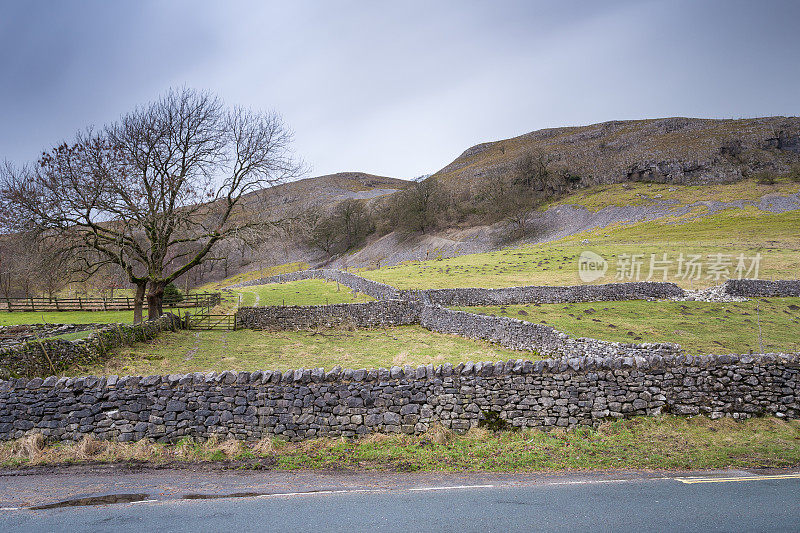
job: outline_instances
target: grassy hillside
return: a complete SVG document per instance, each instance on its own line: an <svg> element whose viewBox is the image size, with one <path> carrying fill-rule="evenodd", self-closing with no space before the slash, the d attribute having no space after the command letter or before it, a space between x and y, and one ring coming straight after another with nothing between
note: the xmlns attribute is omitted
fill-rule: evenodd
<svg viewBox="0 0 800 533"><path fill-rule="evenodd" d="M800 278L800 210L779 214L765 213L749 208L742 210L729 210L697 220L675 219L671 218L625 226L618 226L585 232L552 242L506 249L495 252L466 255L447 259L410 262L396 266L361 272L367 278L405 288L500 287L527 285L573 285L581 283L578 273L578 257L583 250L590 250L599 254L609 262L608 274L597 282L631 281L626 278L617 280L614 272L620 272L622 254L643 254L645 262L642 279L646 278L651 253L660 259L664 253L675 261L682 252L685 256L697 254L706 259L713 254L725 254L734 258L743 253L747 259L761 253L759 277L766 279ZM700 288L719 284L725 280L709 278L704 273L700 280L671 277L667 279L687 288ZM678 271L676 261L671 272Z"/></svg>
<svg viewBox="0 0 800 533"><path fill-rule="evenodd" d="M643 254L642 280L648 276L650 253L673 261L668 279L686 288L701 288L721 283L724 279L702 273L699 279L676 276L678 256L700 255L706 265L713 254L729 255L734 263L741 253L749 261L760 253L759 277L766 279L800 278L800 210L772 213L746 204L750 201L767 209L774 198L800 194L800 183L783 178L771 185L762 184L753 179L727 184L701 185L675 185L644 183L602 185L583 190L541 208L539 213L561 206L574 206L593 212L616 206L648 206L675 214L646 222L631 221L579 233L551 242L510 247L499 251L466 255L450 258L408 262L395 266L360 272L363 276L402 288L499 287L537 284L548 285L569 285L581 283L578 274L578 257L582 251L589 250L601 255L610 263L607 275L595 283L631 280L616 278L623 254ZM218 283L204 285L201 289L214 290L244 280L307 268L306 263L291 263L234 276ZM308 300L308 290L296 298L290 288L274 289L274 304L325 303L325 299ZM745 208L731 207L708 214L715 202L745 202ZM255 301L252 296L245 295L245 305ZM335 302L331 294L328 302ZM656 273L655 279L663 279Z"/></svg>
<svg viewBox="0 0 800 533"><path fill-rule="evenodd" d="M717 184L713 185L677 186L669 184L635 182L622 184L603 185L577 191L566 197L542 205L541 210L562 205L570 205L581 206L595 212L605 207L622 206L657 206L668 204L674 207L685 206L700 202L759 202L763 198L767 199L772 196L785 196L800 193L800 183L784 177L777 178L774 184L764 184L755 179L746 179L735 183Z"/></svg>

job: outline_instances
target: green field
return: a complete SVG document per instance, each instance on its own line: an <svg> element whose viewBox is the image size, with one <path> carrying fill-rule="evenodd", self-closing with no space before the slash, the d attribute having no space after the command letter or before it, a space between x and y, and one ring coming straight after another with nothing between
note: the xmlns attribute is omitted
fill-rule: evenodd
<svg viewBox="0 0 800 533"><path fill-rule="evenodd" d="M228 331L183 331L163 334L152 341L119 348L113 356L102 363L68 369L64 375L143 375L234 370L240 371L279 370L341 366L352 368L375 368L409 364L415 366L431 363L435 364L525 358L535 358L536 354L505 349L485 342L431 332L418 326L402 326L387 329L335 330L276 332L246 330Z"/></svg>
<svg viewBox="0 0 800 533"><path fill-rule="evenodd" d="M607 423L597 429L555 430L548 432L533 430L490 432L475 428L464 435L457 435L438 427L421 436L397 435L370 435L357 440L335 439L313 439L295 444L268 438L255 442L209 440L202 443L187 438L174 445L155 444L144 440L133 443L122 443L90 439L47 445L41 437L30 436L16 441L0 443L0 466L10 468L26 465L47 465L88 462L150 462L156 464L214 461L240 468L295 470L313 469L355 471L449 471L453 472L654 469L685 470L734 468L784 468L800 466L800 421L784 421L769 416L739 422L732 419L711 420L701 416L690 418L670 416L636 418Z"/></svg>
<svg viewBox="0 0 800 533"><path fill-rule="evenodd" d="M0 325L34 324L39 323L76 324L101 323L129 323L133 321L133 311L99 311L95 312L81 311L63 311L61 312L46 312L42 313L24 312L15 312L11 313L5 312L0 313Z"/></svg>
<svg viewBox="0 0 800 533"><path fill-rule="evenodd" d="M352 303L372 301L372 297L359 293L354 295L348 287L332 282L326 282L322 280L305 280L301 281L252 286L235 289L235 291L241 294L241 306L318 305L323 305L341 303Z"/></svg>
<svg viewBox="0 0 800 533"><path fill-rule="evenodd" d="M675 342L691 353L715 353L780 352L800 352L800 298L773 298L727 303L652 301L595 302L568 304L513 305L502 307L459 307L455 309L497 316L504 316L552 326L575 337L588 337L617 342ZM759 322L762 339L759 343Z"/></svg>
<svg viewBox="0 0 800 533"><path fill-rule="evenodd" d="M628 278L618 279L622 254L643 254L642 281L647 277L651 253L661 260L664 253L672 263L666 279L686 288L702 288L722 283L724 279L707 278L708 271L704 269L699 280L677 276L677 260L680 254L698 254L707 265L713 262L713 254L727 254L734 263L729 270L733 274L739 254L743 254L749 267L755 254L761 254L759 277L763 279L800 279L800 211L773 214L761 212L753 208L727 210L700 219L672 218L630 225L618 225L575 235L553 242L509 248L494 252L465 255L447 259L408 262L401 265L359 272L364 277L405 289L472 287L492 288L527 285L571 285L582 284L578 274L578 256L585 250L596 252L609 262L608 274L595 283L633 280ZM655 280L662 281L662 273L657 271Z"/></svg>
<svg viewBox="0 0 800 533"><path fill-rule="evenodd" d="M49 323L54 324L85 324L96 323L100 324L119 323L133 323L133 311L62 311L60 312L11 312L0 312L0 326L27 324ZM186 312L194 313L196 310L192 308L180 309L165 309L165 312L172 312L181 316ZM144 314L147 318L147 310L145 309Z"/></svg>

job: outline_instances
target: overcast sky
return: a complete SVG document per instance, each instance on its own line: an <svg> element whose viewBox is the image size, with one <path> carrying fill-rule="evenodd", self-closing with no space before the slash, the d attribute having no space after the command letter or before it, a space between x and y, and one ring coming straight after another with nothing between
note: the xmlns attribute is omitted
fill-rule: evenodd
<svg viewBox="0 0 800 533"><path fill-rule="evenodd" d="M313 169L312 176L354 170L406 178L439 170L472 144L511 137L541 128L650 117L683 116L724 118L800 114L800 1L532 1L296 1L267 2L205 1L0 1L0 156L22 164L88 125L103 125L138 105L154 99L172 85L213 90L228 103L280 112L296 134L296 151Z"/></svg>

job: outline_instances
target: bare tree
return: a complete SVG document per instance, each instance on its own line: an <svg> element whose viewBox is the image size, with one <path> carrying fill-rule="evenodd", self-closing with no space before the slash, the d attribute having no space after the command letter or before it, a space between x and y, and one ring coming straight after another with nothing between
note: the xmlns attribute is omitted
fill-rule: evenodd
<svg viewBox="0 0 800 533"><path fill-rule="evenodd" d="M363 242L366 237L374 230L374 224L368 211L363 202L352 199L346 199L338 204L327 213L318 207L311 207L301 216L295 220L295 226L300 227L306 236L306 244L322 251L330 257L340 253L344 253L351 250Z"/></svg>
<svg viewBox="0 0 800 533"><path fill-rule="evenodd" d="M18 272L22 250L15 235L0 236L0 293L7 299L13 296L18 286Z"/></svg>
<svg viewBox="0 0 800 533"><path fill-rule="evenodd" d="M409 232L425 232L436 225L436 218L441 205L441 187L435 178L427 177L426 179L413 181L409 186L397 194L393 210L393 218L396 226Z"/></svg>
<svg viewBox="0 0 800 533"><path fill-rule="evenodd" d="M517 162L515 170L514 183L527 190L540 191L544 191L552 172L550 166L553 161L553 157L540 149L534 149L524 154Z"/></svg>
<svg viewBox="0 0 800 533"><path fill-rule="evenodd" d="M347 199L337 205L334 211L334 220L338 223L341 228L343 241L342 251L347 252L359 245L374 228L368 212L363 202L352 199Z"/></svg>
<svg viewBox="0 0 800 533"><path fill-rule="evenodd" d="M302 168L290 153L292 134L277 114L255 112L241 108L228 108L212 94L186 89L172 90L155 102L127 114L98 133L80 133L71 145L64 144L47 152L36 166L13 170L7 166L3 176L2 195L19 215L11 219L38 229L39 237L66 243L84 259L83 270L89 274L110 263L120 266L136 289L138 316L146 290L149 319L160 316L165 285L214 257L217 244L268 224L257 204L259 195L248 194L300 175Z"/></svg>
<svg viewBox="0 0 800 533"><path fill-rule="evenodd" d="M67 286L71 278L70 274L73 258L60 247L45 247L41 241L34 241L31 246L31 263L35 277L35 284L39 293L45 295L51 299L56 297L57 293Z"/></svg>

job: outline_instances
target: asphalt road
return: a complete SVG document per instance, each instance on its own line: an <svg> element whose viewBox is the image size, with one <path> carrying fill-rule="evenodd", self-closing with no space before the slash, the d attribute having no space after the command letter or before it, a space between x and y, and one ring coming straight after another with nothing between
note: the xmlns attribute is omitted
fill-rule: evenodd
<svg viewBox="0 0 800 533"><path fill-rule="evenodd" d="M52 493L84 498L100 494L108 496L110 485L141 502L39 509L8 506L0 510L0 531L316 531L506 531L800 531L800 473L782 472L768 476L730 471L687 474L644 473L572 475L382 475L257 473L237 474L209 474L165 472L111 476L0 476L2 502L48 483ZM39 499L28 503L37 507L65 500Z"/></svg>

